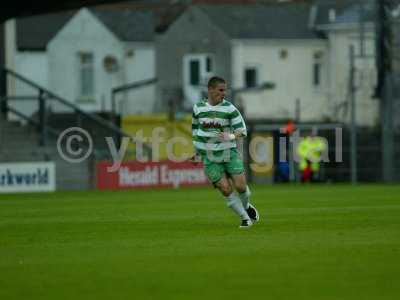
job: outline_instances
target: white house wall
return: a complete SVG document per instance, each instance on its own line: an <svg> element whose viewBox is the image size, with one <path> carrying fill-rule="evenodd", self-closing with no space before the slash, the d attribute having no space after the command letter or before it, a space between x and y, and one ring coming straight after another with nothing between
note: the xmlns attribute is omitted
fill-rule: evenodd
<svg viewBox="0 0 400 300"><path fill-rule="evenodd" d="M154 43L141 43L129 43L125 46L124 67L125 76L126 80L126 84L129 84L155 78L155 50ZM124 115L131 114L136 114L149 113L153 112L156 93L156 84L146 86L135 89L128 90L117 95L116 99L119 112Z"/></svg>
<svg viewBox="0 0 400 300"><path fill-rule="evenodd" d="M357 29L345 29L329 31L330 67L330 108L334 117L340 121L345 122L350 122L350 96L349 91L350 69L350 45L353 45L356 56L355 63L356 70L355 77L355 85L357 90L355 99L356 103L356 112L357 124L367 126L372 126L377 124L379 116L379 101L371 97L375 86L377 77L375 63L375 42L372 28L364 34L364 44L365 58L359 57L360 53L360 36Z"/></svg>
<svg viewBox="0 0 400 300"><path fill-rule="evenodd" d="M244 70L246 66L255 66L259 73L259 84L270 81L276 85L275 89L256 92L241 93L238 97L242 102L247 118L258 119L287 119L296 117L296 99L300 100L300 121L322 121L328 117L327 78L327 65L324 61L321 73L321 85L317 90L313 85L313 57L315 52L322 51L327 58L327 46L325 41L315 40L235 40L232 44L232 69L233 87L236 89L244 87ZM280 53L283 49L288 52L285 59L280 59Z"/></svg>
<svg viewBox="0 0 400 300"><path fill-rule="evenodd" d="M37 51L18 51L16 43L16 19L11 19L5 23L5 62L7 68L18 73L37 84L46 88L48 87L48 62L45 52ZM7 81L7 92L8 96L38 96L39 94L38 90L30 87L26 84L12 76L8 76ZM29 117L38 110L38 100L9 100L8 105ZM14 114L10 112L7 117L11 120L19 120L24 121Z"/></svg>
<svg viewBox="0 0 400 300"><path fill-rule="evenodd" d="M49 66L51 76L50 81L50 89L67 100L78 105L83 109L89 111L111 110L111 88L125 83L123 70L123 65L120 64L124 59L123 43L86 9L82 9L75 17L71 19L51 41L48 46ZM79 76L78 53L83 51L86 52L92 52L94 56L94 77L95 102L88 104L82 103L78 101L79 84L77 79ZM120 67L116 73L107 73L103 66L103 60L108 55L113 55L117 60ZM52 110L59 111L70 111L59 105L55 105Z"/></svg>
<svg viewBox="0 0 400 300"><path fill-rule="evenodd" d="M27 51L25 52L17 52L15 55L15 61L14 70L31 81L44 88L48 88L48 62L46 52L33 52ZM20 112L28 116L32 116L39 108L38 100L15 100L9 101L9 105L15 108ZM14 96L39 96L39 91L27 84L19 80L15 80L14 85ZM18 119L14 114L10 114L10 119Z"/></svg>

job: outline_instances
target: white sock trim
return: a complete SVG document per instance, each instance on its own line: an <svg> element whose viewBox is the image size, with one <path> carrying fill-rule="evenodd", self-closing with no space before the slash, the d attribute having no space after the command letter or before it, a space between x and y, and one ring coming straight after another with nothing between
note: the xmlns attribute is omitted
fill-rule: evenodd
<svg viewBox="0 0 400 300"><path fill-rule="evenodd" d="M237 215L241 217L242 220L248 220L250 219L245 209L244 208L242 203L240 199L232 192L229 196L225 197L227 201L227 206L231 208Z"/></svg>
<svg viewBox="0 0 400 300"><path fill-rule="evenodd" d="M246 186L246 191L243 193L239 193L239 196L243 206L244 206L245 209L248 209L249 207L250 201L250 197L251 193L249 188L250 187Z"/></svg>

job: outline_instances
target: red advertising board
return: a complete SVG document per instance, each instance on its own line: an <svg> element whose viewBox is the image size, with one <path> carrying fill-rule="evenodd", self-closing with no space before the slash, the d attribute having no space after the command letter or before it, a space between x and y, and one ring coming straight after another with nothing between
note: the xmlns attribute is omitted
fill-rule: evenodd
<svg viewBox="0 0 400 300"><path fill-rule="evenodd" d="M107 189L121 189L144 188L171 187L176 188L182 186L200 186L209 184L204 173L202 164L193 164L189 162L174 162L170 161L152 162L134 162L126 162L122 163L119 169L114 172L108 170L113 165L112 162L101 162L97 163L97 188L102 190Z"/></svg>

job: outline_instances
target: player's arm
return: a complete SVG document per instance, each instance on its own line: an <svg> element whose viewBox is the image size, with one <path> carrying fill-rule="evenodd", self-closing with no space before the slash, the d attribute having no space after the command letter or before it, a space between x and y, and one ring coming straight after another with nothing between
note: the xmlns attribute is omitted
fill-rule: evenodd
<svg viewBox="0 0 400 300"><path fill-rule="evenodd" d="M236 138L246 137L247 135L247 130L245 122L243 117L239 111L239 110L235 108L235 109L232 113L231 121L231 125L232 127Z"/></svg>
<svg viewBox="0 0 400 300"><path fill-rule="evenodd" d="M199 120L198 115L196 112L196 106L193 107L192 120L192 141L194 141L197 134L197 132L199 128ZM194 146L195 153L189 160L190 162L195 163L199 162L200 160L200 155L197 150L197 149L194 144L193 146Z"/></svg>
<svg viewBox="0 0 400 300"><path fill-rule="evenodd" d="M192 117L192 138L193 138L197 135L197 131L199 128L199 119L197 114L196 113L196 107L193 108Z"/></svg>
<svg viewBox="0 0 400 300"><path fill-rule="evenodd" d="M247 136L247 134L240 130L238 130L234 132L235 139L242 138Z"/></svg>
<svg viewBox="0 0 400 300"><path fill-rule="evenodd" d="M242 138L247 136L247 129L243 118L239 111L235 108L235 109L231 114L230 119L231 127L233 131L233 133L222 133L220 137L221 137L222 140L228 141L232 141L238 139L238 138Z"/></svg>

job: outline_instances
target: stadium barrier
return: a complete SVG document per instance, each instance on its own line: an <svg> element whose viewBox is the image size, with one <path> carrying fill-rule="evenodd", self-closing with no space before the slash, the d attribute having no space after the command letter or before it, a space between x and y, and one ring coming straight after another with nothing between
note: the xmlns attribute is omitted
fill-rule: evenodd
<svg viewBox="0 0 400 300"><path fill-rule="evenodd" d="M179 157L187 153L191 155L193 152L191 128L191 114L182 115L180 119L175 119L171 120L167 114L161 114L139 115L133 115L122 117L121 124L122 129L132 136L135 136L144 140L151 140L154 131L158 129L163 129L157 149L157 155L159 160L168 160L168 142L175 138L179 138L185 141L185 143L178 143L173 146L172 152L174 156ZM136 160L136 144L130 143L128 148L128 152L124 159L129 160Z"/></svg>
<svg viewBox="0 0 400 300"><path fill-rule="evenodd" d="M31 162L27 163L0 163L0 193L29 192L50 192L55 191L56 185L55 162Z"/></svg>
<svg viewBox="0 0 400 300"><path fill-rule="evenodd" d="M139 162L135 161L122 163L119 169L114 172L110 172L109 168L114 163L106 161L97 163L96 182L97 188L101 190L110 189L122 189L145 188L178 188L182 186L203 186L209 184L204 173L202 164L193 164L189 162L174 162L170 161L150 162Z"/></svg>

